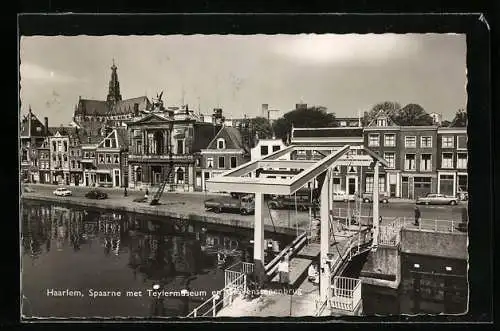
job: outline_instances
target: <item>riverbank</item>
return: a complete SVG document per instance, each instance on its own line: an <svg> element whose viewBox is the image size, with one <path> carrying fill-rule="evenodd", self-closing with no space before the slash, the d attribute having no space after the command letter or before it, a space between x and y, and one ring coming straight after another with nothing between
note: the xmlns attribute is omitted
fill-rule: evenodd
<svg viewBox="0 0 500 331"><path fill-rule="evenodd" d="M159 217L183 219L189 219L195 221L214 224L224 225L239 228L254 229L254 215L247 216L227 213L221 214L212 213L204 210L203 205L199 206L195 206L181 196L176 198L174 195L169 196L168 200L157 206L152 206L147 203L140 203L132 201L134 197L128 198L123 197L121 198L113 197L103 200L93 200L78 196L62 197L45 194L36 192L37 193L23 193L22 200L30 201L39 201L73 205L83 207L110 210L118 212L129 212ZM296 235L298 225L288 226L282 218L271 220L268 216L265 220L265 231L274 232L286 235ZM308 215L303 212L304 221L308 221L307 219ZM302 224L299 228L304 228Z"/></svg>

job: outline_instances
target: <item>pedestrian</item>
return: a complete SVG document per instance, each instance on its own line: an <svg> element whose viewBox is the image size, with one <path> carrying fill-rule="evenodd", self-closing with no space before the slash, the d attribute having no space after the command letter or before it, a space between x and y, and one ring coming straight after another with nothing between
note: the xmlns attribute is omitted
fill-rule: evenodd
<svg viewBox="0 0 500 331"><path fill-rule="evenodd" d="M289 282L289 265L288 256L284 256L281 260L278 265L279 279L280 283L286 287L287 289Z"/></svg>
<svg viewBox="0 0 500 331"><path fill-rule="evenodd" d="M146 189L145 194L144 198L145 196L145 199L148 199L149 193L148 189Z"/></svg>
<svg viewBox="0 0 500 331"><path fill-rule="evenodd" d="M420 221L421 217L421 213L419 208L417 207L415 207L415 220L414 224L415 226L419 226Z"/></svg>
<svg viewBox="0 0 500 331"><path fill-rule="evenodd" d="M124 191L124 197L127 197L128 195L127 189L125 186Z"/></svg>

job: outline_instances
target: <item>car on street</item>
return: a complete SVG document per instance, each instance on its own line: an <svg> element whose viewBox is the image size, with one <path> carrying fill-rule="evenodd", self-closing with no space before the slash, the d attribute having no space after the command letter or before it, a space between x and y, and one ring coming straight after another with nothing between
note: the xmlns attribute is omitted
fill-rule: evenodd
<svg viewBox="0 0 500 331"><path fill-rule="evenodd" d="M27 193L32 193L36 191L32 188L33 187L28 186L24 186L23 189L24 192Z"/></svg>
<svg viewBox="0 0 500 331"><path fill-rule="evenodd" d="M226 211L233 212L238 212L242 215L248 215L254 213L255 207L254 195L246 195L238 199L234 199L230 197L224 197L209 199L205 200L204 204L206 210L210 210L219 213Z"/></svg>
<svg viewBox="0 0 500 331"><path fill-rule="evenodd" d="M369 192L365 192L367 193L363 193L362 197L362 201L366 203L372 203L373 201L373 193ZM389 198L386 192L379 192L379 202L386 204L389 202Z"/></svg>
<svg viewBox="0 0 500 331"><path fill-rule="evenodd" d="M106 199L108 198L108 194L97 189L93 189L91 190L85 194L85 196L86 198L99 200Z"/></svg>
<svg viewBox="0 0 500 331"><path fill-rule="evenodd" d="M333 192L333 201L340 202L355 201L356 199L356 195L354 194L346 194L346 192L342 191L335 191L337 192Z"/></svg>
<svg viewBox="0 0 500 331"><path fill-rule="evenodd" d="M425 197L421 197L417 198L416 203L416 204L435 205L457 205L458 200L456 197L444 195L445 194L428 193Z"/></svg>
<svg viewBox="0 0 500 331"><path fill-rule="evenodd" d="M59 187L61 188L58 188L54 191L53 192L54 195L59 196L71 196L72 194L72 192L68 189L63 187Z"/></svg>

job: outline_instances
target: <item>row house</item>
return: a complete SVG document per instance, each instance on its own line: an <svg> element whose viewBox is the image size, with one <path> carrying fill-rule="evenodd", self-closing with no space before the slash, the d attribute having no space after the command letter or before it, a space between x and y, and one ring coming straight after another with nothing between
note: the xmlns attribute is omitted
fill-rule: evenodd
<svg viewBox="0 0 500 331"><path fill-rule="evenodd" d="M250 161L249 146L245 144L241 133L237 128L231 127L224 127L219 130L216 136L212 139L206 148L201 150L202 162L201 160L202 170L202 190L206 190L205 182L209 179L219 176L226 171L237 167L249 161Z"/></svg>
<svg viewBox="0 0 500 331"><path fill-rule="evenodd" d="M467 192L468 188L468 176L467 167L468 159L467 136L466 128L440 127L437 131L437 192L442 194L453 195L462 192Z"/></svg>
<svg viewBox="0 0 500 331"><path fill-rule="evenodd" d="M206 147L207 142L212 140L216 133L216 127L211 123L202 122L186 105L183 109L164 109L162 100L156 100L152 111L141 118L131 121L127 125L129 139L128 162L128 187L132 189L143 189L157 187L166 180L166 190L173 191L202 191L201 149Z"/></svg>
<svg viewBox="0 0 500 331"><path fill-rule="evenodd" d="M391 196L409 199L414 199L432 193L442 193L454 196L458 193L459 189L466 191L467 187L467 141L466 128L444 128L436 126L400 126L393 122L385 112L381 111L374 120L364 128L364 143L368 148L381 156L389 163L389 167L380 172L380 187ZM372 179L368 177L364 179L365 191L370 191ZM368 168L365 176L371 176Z"/></svg>
<svg viewBox="0 0 500 331"><path fill-rule="evenodd" d="M97 160L95 172L97 181L96 182L97 186L104 187L123 187L122 168L123 158L122 154L126 149L126 142L124 141L123 134L117 128L113 129L105 126L102 131L103 138L97 145L95 152Z"/></svg>
<svg viewBox="0 0 500 331"><path fill-rule="evenodd" d="M51 173L50 166L51 162L50 153L50 137L45 137L41 144L38 148L38 174L39 182L43 184L48 184L52 183L51 178Z"/></svg>
<svg viewBox="0 0 500 331"><path fill-rule="evenodd" d="M98 145L103 139L101 132L102 128L98 128L90 126L87 126L79 130L80 139L81 143L81 153L82 175L83 185L88 187L97 186L97 153L96 153Z"/></svg>
<svg viewBox="0 0 500 331"><path fill-rule="evenodd" d="M299 150L291 155L291 159L300 159L304 160L309 159L314 160L318 160L329 154L337 148L347 145L353 146L356 152L363 153L361 149L363 146L363 128L359 127L328 127L326 128L292 128L291 139L291 144L299 144L305 146L310 145L318 146L318 150ZM362 167L353 165L342 165L334 167L333 171L332 188L333 192L345 192L348 194L354 194L360 191L360 179L363 172Z"/></svg>
<svg viewBox="0 0 500 331"><path fill-rule="evenodd" d="M81 147L82 143L80 139L81 137L79 134L78 128L76 128L70 132L69 137L69 160L70 186L78 186L82 184L83 180L83 172L82 155L82 151Z"/></svg>
<svg viewBox="0 0 500 331"><path fill-rule="evenodd" d="M69 185L70 181L69 152L69 138L72 128L61 126L59 127L54 127L49 129L52 134L49 138L50 152L50 157L51 161L50 165L51 179L53 184L60 184Z"/></svg>
<svg viewBox="0 0 500 331"><path fill-rule="evenodd" d="M50 134L48 127L48 117L44 118L45 122L43 125L33 113L30 106L27 115L21 120L20 135L20 170L21 180L27 182L36 182L40 180L39 175L39 158L38 154L39 148L43 146Z"/></svg>

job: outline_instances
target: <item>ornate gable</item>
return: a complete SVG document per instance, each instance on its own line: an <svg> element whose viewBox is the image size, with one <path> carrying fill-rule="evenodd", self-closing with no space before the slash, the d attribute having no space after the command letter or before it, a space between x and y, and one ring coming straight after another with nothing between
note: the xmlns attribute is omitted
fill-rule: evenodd
<svg viewBox="0 0 500 331"><path fill-rule="evenodd" d="M167 124L171 122L171 120L161 115L153 113L149 113L149 114L135 121L130 123L130 125L155 124Z"/></svg>
<svg viewBox="0 0 500 331"><path fill-rule="evenodd" d="M384 110L380 110L373 120L368 124L368 127L392 127L397 126L386 111Z"/></svg>

